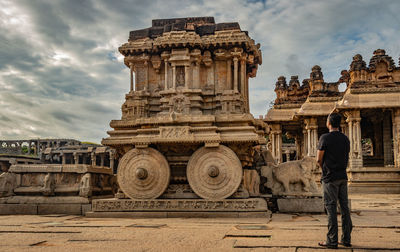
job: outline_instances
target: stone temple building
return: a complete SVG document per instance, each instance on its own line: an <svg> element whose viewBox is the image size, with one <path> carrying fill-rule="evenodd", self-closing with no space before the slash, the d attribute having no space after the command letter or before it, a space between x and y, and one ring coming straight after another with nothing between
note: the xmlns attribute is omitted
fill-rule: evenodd
<svg viewBox="0 0 400 252"><path fill-rule="evenodd" d="M310 74L310 78L304 80L300 83L297 76L292 76L288 84L284 76L279 77L275 87L276 99L273 106L268 112L264 120L270 127L269 142L270 148L275 159L278 163L283 161L282 144L282 135L295 140L297 158L308 156L316 156L318 140L321 134L328 132L325 125L328 114L332 112L340 112L343 116L341 130L349 137L351 145L350 156L348 171L350 183L350 190L354 192L400 192L400 67L396 67L393 58L385 54L385 50L379 49L374 51L373 55L368 64L363 60L362 56L358 54L354 56L349 69L341 71L341 77L337 82L329 83L324 81L322 70L319 66L314 66ZM345 92L340 92L338 86L343 83L347 86Z"/></svg>

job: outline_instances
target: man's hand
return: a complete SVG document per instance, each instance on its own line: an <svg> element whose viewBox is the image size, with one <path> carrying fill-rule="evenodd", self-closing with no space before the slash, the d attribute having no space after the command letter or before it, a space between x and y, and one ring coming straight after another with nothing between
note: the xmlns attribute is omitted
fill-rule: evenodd
<svg viewBox="0 0 400 252"><path fill-rule="evenodd" d="M322 150L318 150L317 153L317 162L322 169L323 162L323 160L324 152L326 151Z"/></svg>

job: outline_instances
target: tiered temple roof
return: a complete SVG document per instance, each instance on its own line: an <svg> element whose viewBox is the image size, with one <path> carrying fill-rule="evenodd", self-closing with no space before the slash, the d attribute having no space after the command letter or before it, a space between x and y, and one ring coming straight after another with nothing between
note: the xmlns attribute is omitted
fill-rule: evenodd
<svg viewBox="0 0 400 252"><path fill-rule="evenodd" d="M298 117L327 115L333 111L343 109L369 107L373 108L396 107L400 107L400 66L396 67L393 59L382 49L377 49L374 52L368 66L360 54L356 54L351 62L349 70L341 70L341 76L337 82L328 83L324 81L322 72L320 67L316 65L312 69L309 79L303 80L303 84L300 87L297 76L293 76L288 86L285 77L281 76L278 79L275 90L277 96L273 108L268 111L265 121L289 121L294 120ZM338 87L340 83L346 83L347 88L345 92L339 92Z"/></svg>

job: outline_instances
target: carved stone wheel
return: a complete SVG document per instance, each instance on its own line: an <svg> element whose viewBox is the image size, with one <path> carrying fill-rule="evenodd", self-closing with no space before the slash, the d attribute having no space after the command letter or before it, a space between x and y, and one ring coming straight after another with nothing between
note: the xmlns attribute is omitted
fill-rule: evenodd
<svg viewBox="0 0 400 252"><path fill-rule="evenodd" d="M158 151L152 148L145 148L143 149L133 149L127 152L121 159L118 166L117 178L121 190L129 197L133 199L154 199L160 196L167 189L170 179L170 169L166 158Z"/></svg>
<svg viewBox="0 0 400 252"><path fill-rule="evenodd" d="M228 147L221 145L219 147L213 148L207 148L203 147L197 150L191 157L187 166L187 175L188 181L193 191L199 196L205 199L214 200L219 200L224 199L230 196L235 192L236 192L242 180L243 173L241 163L236 154Z"/></svg>

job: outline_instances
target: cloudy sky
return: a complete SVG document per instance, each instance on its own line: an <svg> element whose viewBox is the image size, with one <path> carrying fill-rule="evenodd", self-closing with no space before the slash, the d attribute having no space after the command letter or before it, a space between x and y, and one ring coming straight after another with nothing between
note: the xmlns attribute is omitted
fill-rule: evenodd
<svg viewBox="0 0 400 252"><path fill-rule="evenodd" d="M265 1L243 0L206 0L202 1L148 0L64 0L0 0L0 139L51 138L71 138L99 143L109 129L109 120L121 118L120 107L129 88L129 71L123 66L123 59L118 52L118 46L127 41L129 31L149 27L152 19L194 16L214 16L217 22L239 22L243 30L248 30L251 37L261 44L264 59L256 78L250 80L251 112L256 116L265 114L270 102L274 99L274 84L278 76L283 75L289 79L291 75L299 75L300 80L308 78L312 65L321 65L326 81L337 81L340 71L348 68L353 55L360 53L368 63L373 51L381 47L398 62L400 51L400 1L352 0L301 1L291 0L284 1L270 0Z"/></svg>

